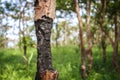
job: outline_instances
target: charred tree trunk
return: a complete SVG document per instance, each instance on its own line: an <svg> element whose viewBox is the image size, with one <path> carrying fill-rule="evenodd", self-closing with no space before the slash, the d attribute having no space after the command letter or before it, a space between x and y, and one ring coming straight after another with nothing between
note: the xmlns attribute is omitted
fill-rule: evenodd
<svg viewBox="0 0 120 80"><path fill-rule="evenodd" d="M91 33L90 20L90 10L91 0L87 0L87 4L86 8L87 12L87 35L88 47L87 51L88 63L88 67L89 69L87 70L90 70L92 66L92 58L93 60L92 55L92 44L91 37Z"/></svg>
<svg viewBox="0 0 120 80"><path fill-rule="evenodd" d="M37 70L35 80L57 80L58 73L57 72L53 70L52 63L52 58L51 51L50 40L51 32L53 21L55 14L55 0L35 0L34 7L35 5L35 18L34 16L35 24L36 31L37 41Z"/></svg>
<svg viewBox="0 0 120 80"><path fill-rule="evenodd" d="M37 68L36 79L34 80L42 80L43 75L46 75L42 73L45 73L46 70L53 70L52 65L52 58L51 51L50 42L50 38L52 26L53 20L51 18L44 16L44 19L39 20L35 21L36 32L37 40L37 50L38 54L37 59Z"/></svg>
<svg viewBox="0 0 120 80"><path fill-rule="evenodd" d="M79 12L80 8L79 10L78 0L73 0L73 1L75 5L75 11L76 11L79 24L79 33L80 43L81 57L81 75L83 80L85 80L87 75L86 70L86 66L85 57L86 55L84 46L83 35L83 31L82 26L83 28L82 19Z"/></svg>

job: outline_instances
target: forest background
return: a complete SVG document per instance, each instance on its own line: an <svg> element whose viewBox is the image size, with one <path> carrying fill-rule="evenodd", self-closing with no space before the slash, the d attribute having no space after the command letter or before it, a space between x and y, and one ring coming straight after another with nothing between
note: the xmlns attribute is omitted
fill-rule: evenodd
<svg viewBox="0 0 120 80"><path fill-rule="evenodd" d="M78 2L83 25L82 27L84 46L86 53L90 48L92 52L92 56L88 54L84 55L86 56L84 60L86 68L87 78L87 80L120 80L120 68L119 70L120 61L119 57L120 57L120 8L120 1L118 0L79 0ZM31 0L0 0L0 80L34 80L36 69L36 60L37 56L36 47L36 36L34 26L34 2ZM81 39L79 35L80 32L79 23L75 8L75 3L71 0L56 0L57 4L56 9L56 17L54 21L51 38L51 43L53 59L53 66L58 70L59 74L59 79L57 80L81 80L84 76L81 69L81 55L82 57L80 46L81 48ZM90 5L87 9L87 1L90 1ZM90 24L87 23L87 19L90 17ZM90 10L90 16L89 14L87 15L88 10ZM91 42L92 46L89 46L89 41ZM90 33L90 40L87 38L89 38L88 33Z"/></svg>

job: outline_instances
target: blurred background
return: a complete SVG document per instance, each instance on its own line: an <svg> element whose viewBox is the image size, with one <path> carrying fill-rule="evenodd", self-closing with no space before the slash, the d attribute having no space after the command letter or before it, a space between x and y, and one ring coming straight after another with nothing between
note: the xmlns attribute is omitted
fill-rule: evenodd
<svg viewBox="0 0 120 80"><path fill-rule="evenodd" d="M35 75L36 71L36 60L37 56L36 47L37 41L36 43L36 38L34 22L34 0L0 0L0 80L34 80ZM93 62L92 66L93 66L88 75L88 76L87 80L120 80L120 73L119 75L120 69L116 74L116 71L113 63L116 62L117 66L119 66L120 66L120 11L120 0L107 0L106 4L105 3L106 0L91 0L90 9L90 29L91 37L90 37L92 45L92 52ZM73 1L71 0L56 0L57 5L56 6L56 17L54 20L51 37L51 43L53 58L53 65L58 71L60 75L59 76L59 80L81 80L80 63L81 63L80 58L81 54L79 53L81 52L79 46L81 46L80 44L79 33L79 24L75 10ZM86 49L88 46L87 42L88 44L87 29L88 31L87 22L87 11L86 7L87 3L88 0L78 0L83 26L83 35L84 45ZM88 64L87 59L85 59L86 63L87 64ZM118 67L116 68L119 69Z"/></svg>

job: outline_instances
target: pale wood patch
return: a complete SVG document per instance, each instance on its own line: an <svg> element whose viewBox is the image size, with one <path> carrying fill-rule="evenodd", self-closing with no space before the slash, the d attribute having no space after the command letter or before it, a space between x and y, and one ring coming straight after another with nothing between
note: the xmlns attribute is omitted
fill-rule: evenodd
<svg viewBox="0 0 120 80"><path fill-rule="evenodd" d="M42 16L46 16L53 19L55 18L55 12L56 4L56 0L49 0L43 1L45 0L39 0L39 5L37 7L36 5L34 9L35 11L34 20L37 21L38 19L42 19Z"/></svg>

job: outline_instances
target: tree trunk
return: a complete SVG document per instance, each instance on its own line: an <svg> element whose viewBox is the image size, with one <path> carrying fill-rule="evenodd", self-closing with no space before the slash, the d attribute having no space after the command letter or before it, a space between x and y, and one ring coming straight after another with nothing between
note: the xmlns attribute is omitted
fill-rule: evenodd
<svg viewBox="0 0 120 80"><path fill-rule="evenodd" d="M88 62L88 67L89 69L87 70L91 69L92 65L92 58L93 60L92 55L92 49L91 51L92 47L91 34L90 20L90 10L91 0L87 0L87 4L86 8L87 12L87 35L88 47L87 51L88 50L87 52Z"/></svg>
<svg viewBox="0 0 120 80"><path fill-rule="evenodd" d="M56 0L35 0L34 4L35 10L35 18L34 16L35 24L36 31L37 41L37 70L35 80L57 80L58 73L54 70L53 71L52 62L52 58L51 51L50 40L51 32L53 21L55 14L55 4Z"/></svg>
<svg viewBox="0 0 120 80"><path fill-rule="evenodd" d="M103 53L103 63L106 63L106 49L107 45L106 47L106 41L105 43L106 37L104 33L102 36L102 38L101 45Z"/></svg>
<svg viewBox="0 0 120 80"><path fill-rule="evenodd" d="M21 24L21 12L19 15L19 28L18 26L19 30L19 41L20 39L19 43L20 41L19 47L21 51L21 41L22 43L21 38L21 34L20 33L22 32L20 22Z"/></svg>
<svg viewBox="0 0 120 80"><path fill-rule="evenodd" d="M106 28L105 20L105 16L106 6L107 0L101 0L102 7L100 13L99 11L100 16L100 20L99 21L101 22L99 22L101 29L103 32L101 39L101 45L102 49L103 53L102 51L103 57L103 63L106 63L106 33L105 26Z"/></svg>
<svg viewBox="0 0 120 80"><path fill-rule="evenodd" d="M56 47L58 47L58 43L59 33L58 27L58 23L56 23L56 40L55 38L56 43Z"/></svg>
<svg viewBox="0 0 120 80"><path fill-rule="evenodd" d="M117 52L118 53L116 48L118 47L116 46L114 46L113 49L113 64L116 71L117 73L119 71L118 58Z"/></svg>
<svg viewBox="0 0 120 80"><path fill-rule="evenodd" d="M73 1L75 4L75 10L77 14L77 16L79 23L79 34L80 42L81 56L81 71L82 69L81 73L82 71L81 75L83 80L85 79L87 75L86 70L85 55L86 57L85 51L83 37L83 33L82 26L83 28L82 19L79 12L80 9L79 8L78 1L74 0Z"/></svg>
<svg viewBox="0 0 120 80"><path fill-rule="evenodd" d="M26 60L27 48L27 46L25 45L23 46L24 54L24 63L25 65L27 61Z"/></svg>
<svg viewBox="0 0 120 80"><path fill-rule="evenodd" d="M118 32L117 19L117 13L114 17L115 30L115 38L114 45L112 45L113 47L113 64L115 68L115 69L117 72L119 68L118 61L118 36L119 38Z"/></svg>
<svg viewBox="0 0 120 80"><path fill-rule="evenodd" d="M24 32L22 33L23 37L23 44L24 56L24 63L25 65L27 61L26 57L27 51L26 38Z"/></svg>

